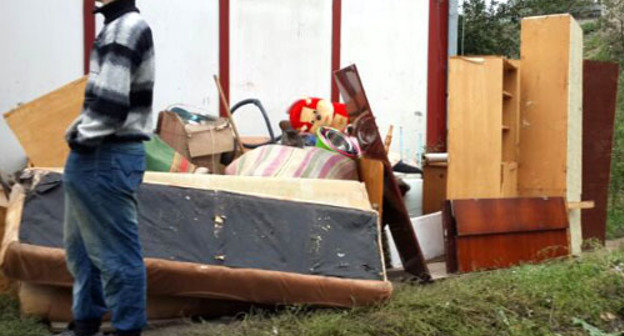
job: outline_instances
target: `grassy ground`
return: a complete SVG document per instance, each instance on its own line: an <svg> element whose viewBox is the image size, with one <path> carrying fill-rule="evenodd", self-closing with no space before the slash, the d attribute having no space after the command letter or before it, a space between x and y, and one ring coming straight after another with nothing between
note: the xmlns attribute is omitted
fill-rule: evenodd
<svg viewBox="0 0 624 336"><path fill-rule="evenodd" d="M574 335L604 336L624 329L624 248L611 252L604 250L585 255L581 258L536 265L527 265L511 269L463 276L427 285L397 285L394 296L387 304L375 307L349 310L308 310L300 308L292 308L277 314L258 312L247 315L237 322L226 324L205 323L177 327L174 332L170 330L149 332L151 336L170 335L204 336L221 335L294 335L298 336L335 335L420 335L461 336L478 335ZM0 296L0 336L29 335L47 335L44 326L33 320L19 318L16 303L10 298ZM589 332L595 326L594 334Z"/></svg>
<svg viewBox="0 0 624 336"><path fill-rule="evenodd" d="M624 248L613 252L600 251L586 255L579 259L553 262L540 265L528 265L506 270L470 275L438 282L431 285L397 285L395 294L388 304L372 308L348 310L325 310L307 311L303 309L291 309L278 314L264 314L260 312L248 315L243 320L225 325L209 323L192 325L178 330L175 335L203 336L220 335L293 335L300 336L333 335L463 335L579 335L602 336L624 330Z"/></svg>
<svg viewBox="0 0 624 336"><path fill-rule="evenodd" d="M612 169L608 215L607 234L609 238L624 237L624 71L620 71L620 78L618 100L618 106L616 112L615 129L612 162Z"/></svg>

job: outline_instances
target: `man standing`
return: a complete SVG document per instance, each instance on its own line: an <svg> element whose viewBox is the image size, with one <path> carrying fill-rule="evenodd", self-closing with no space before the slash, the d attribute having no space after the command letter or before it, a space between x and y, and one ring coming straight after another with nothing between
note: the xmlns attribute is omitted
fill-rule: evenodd
<svg viewBox="0 0 624 336"><path fill-rule="evenodd" d="M136 8L134 0L100 0L101 6L94 12L104 14L105 25L95 41L90 60L90 71L83 110L80 116L69 129L66 136L71 152L66 163L64 177L65 203L65 244L68 268L74 277L72 313L74 318L73 327L66 335L91 336L98 333L103 315L109 310L117 335L139 335L146 322L146 275L138 233L136 192L142 180L146 165L143 141L149 140L152 129L152 105L154 78L154 50L151 30Z"/></svg>

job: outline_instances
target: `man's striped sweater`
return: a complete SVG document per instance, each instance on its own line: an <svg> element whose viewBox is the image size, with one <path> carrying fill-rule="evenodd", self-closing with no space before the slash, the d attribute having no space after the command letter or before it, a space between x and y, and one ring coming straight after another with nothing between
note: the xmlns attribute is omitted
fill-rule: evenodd
<svg viewBox="0 0 624 336"><path fill-rule="evenodd" d="M154 78L154 50L151 30L136 8L134 0L117 0L96 10L105 15L105 25L94 43L90 61L90 72L86 89L83 111L67 132L66 138L71 148L80 151L93 151L100 143L108 141L141 141L150 139L152 131L152 109Z"/></svg>

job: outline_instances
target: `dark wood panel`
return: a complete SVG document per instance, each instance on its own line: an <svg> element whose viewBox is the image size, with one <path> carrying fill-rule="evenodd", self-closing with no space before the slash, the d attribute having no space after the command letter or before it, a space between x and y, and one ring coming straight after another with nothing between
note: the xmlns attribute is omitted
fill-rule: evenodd
<svg viewBox="0 0 624 336"><path fill-rule="evenodd" d="M384 167L384 200L383 205L384 211L382 219L384 224L388 224L404 267L406 271L424 280L430 280L430 275L421 250L408 213L386 152L373 114L358 72L354 64L333 73L334 77L347 108L354 130L354 134L362 148L364 157L370 159L382 160Z"/></svg>
<svg viewBox="0 0 624 336"><path fill-rule="evenodd" d="M556 257L568 255L568 238L567 229L560 230L525 232L519 233L461 237L457 238L457 258L460 272L469 272L479 270L501 268L524 263L537 262Z"/></svg>
<svg viewBox="0 0 624 336"><path fill-rule="evenodd" d="M424 215L436 212L441 211L443 204L446 199L447 179L447 167L442 165L425 165L423 169L423 213Z"/></svg>
<svg viewBox="0 0 624 336"><path fill-rule="evenodd" d="M582 211L582 226L583 240L594 238L605 242L608 189L610 179L611 157L614 126L614 117L617 91L618 75L618 64L599 62L584 60L583 97L583 161L582 200L594 200L595 208Z"/></svg>
<svg viewBox="0 0 624 336"><path fill-rule="evenodd" d="M521 263L536 262L569 254L569 234L566 207L563 197L551 198L523 198L455 200L445 202L443 218L447 272L464 272L505 267ZM458 230L461 225L463 231Z"/></svg>
<svg viewBox="0 0 624 336"><path fill-rule="evenodd" d="M458 236L491 234L502 233L535 231L555 229L566 229L568 224L565 201L562 197L552 197L548 198L520 198L456 200L452 201L452 210L457 223L457 232Z"/></svg>
<svg viewBox="0 0 624 336"><path fill-rule="evenodd" d="M443 204L442 218L443 222L444 246L445 251L446 267L447 273L454 273L458 271L458 265L457 254L456 241L457 235L456 228L456 224L452 215L451 205L451 201L444 201Z"/></svg>

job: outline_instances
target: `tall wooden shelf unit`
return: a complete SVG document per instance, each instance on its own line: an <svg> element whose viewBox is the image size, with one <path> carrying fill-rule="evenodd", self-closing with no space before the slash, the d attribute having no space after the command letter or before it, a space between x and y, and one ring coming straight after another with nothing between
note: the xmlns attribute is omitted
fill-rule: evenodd
<svg viewBox="0 0 624 336"><path fill-rule="evenodd" d="M520 88L519 61L509 60L502 57L490 56L458 57L449 59L449 105L448 120L449 124L448 143L449 160L448 167L447 198L452 199L514 197L518 195L517 185L520 129Z"/></svg>

